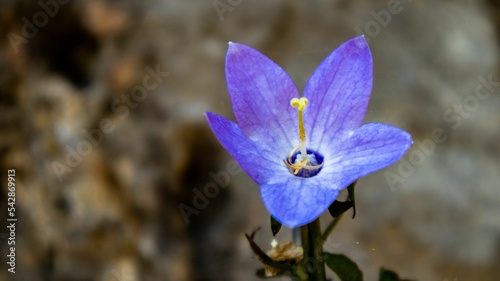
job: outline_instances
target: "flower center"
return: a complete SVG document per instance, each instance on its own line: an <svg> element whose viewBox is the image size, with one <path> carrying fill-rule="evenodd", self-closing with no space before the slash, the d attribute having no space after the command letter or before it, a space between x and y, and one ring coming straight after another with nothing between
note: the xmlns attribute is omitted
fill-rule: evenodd
<svg viewBox="0 0 500 281"><path fill-rule="evenodd" d="M305 109L308 102L307 98L302 97L301 99L294 98L290 101L291 106L297 108L298 112L298 121L299 137L300 145L294 148L286 160L283 160L284 164L289 168L290 172L297 176L304 177L311 177L315 175L319 172L323 165L323 156L316 152L306 149L306 136L303 119L303 115L302 113Z"/></svg>

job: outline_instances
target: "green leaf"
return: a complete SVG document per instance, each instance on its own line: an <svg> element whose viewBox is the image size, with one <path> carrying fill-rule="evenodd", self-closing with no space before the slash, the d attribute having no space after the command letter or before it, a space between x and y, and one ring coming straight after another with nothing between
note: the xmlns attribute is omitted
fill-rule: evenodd
<svg viewBox="0 0 500 281"><path fill-rule="evenodd" d="M381 268L379 274L379 281L400 281L399 277L395 272Z"/></svg>
<svg viewBox="0 0 500 281"><path fill-rule="evenodd" d="M270 217L271 221L271 228L273 236L277 236L275 235L280 231L282 224L276 220L273 216Z"/></svg>
<svg viewBox="0 0 500 281"><path fill-rule="evenodd" d="M323 256L325 262L328 267L339 277L341 281L363 281L363 274L355 263L350 259L344 255L340 254L324 253Z"/></svg>
<svg viewBox="0 0 500 281"><path fill-rule="evenodd" d="M379 281L412 281L408 279L400 279L398 275L394 272L383 268L381 268L379 272Z"/></svg>
<svg viewBox="0 0 500 281"><path fill-rule="evenodd" d="M356 181L355 181L347 187L348 193L348 197L346 201L340 201L336 200L329 206L328 210L332 217L337 217L339 216L348 210L352 207L353 209L353 216L352 218L354 219L356 214L355 201L355 195L354 188L356 184Z"/></svg>
<svg viewBox="0 0 500 281"><path fill-rule="evenodd" d="M353 206L352 202L348 201L339 201L335 200L329 207L328 210L332 217L337 217L348 210Z"/></svg>
<svg viewBox="0 0 500 281"><path fill-rule="evenodd" d="M354 191L357 181L355 181L347 187L348 193L348 197L350 202L352 202L353 212L353 216L352 218L354 219L356 214L355 199L355 191Z"/></svg>

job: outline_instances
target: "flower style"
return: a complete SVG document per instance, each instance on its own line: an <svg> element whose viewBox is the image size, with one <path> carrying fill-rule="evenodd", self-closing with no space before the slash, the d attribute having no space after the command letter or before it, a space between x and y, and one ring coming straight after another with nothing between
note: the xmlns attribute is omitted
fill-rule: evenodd
<svg viewBox="0 0 500 281"><path fill-rule="evenodd" d="M306 84L303 97L299 93L291 78L275 63L259 52L245 45L230 42L226 58L226 79L232 105L237 124L217 114L207 112L206 117L212 130L220 142L252 179L259 184L264 203L269 212L281 223L291 228L310 223L321 215L337 197L340 191L359 178L390 165L400 159L411 146L412 141L409 133L389 125L376 123L361 124L366 113L372 86L373 72L372 57L367 43L362 35L346 42L328 56L315 71Z"/></svg>

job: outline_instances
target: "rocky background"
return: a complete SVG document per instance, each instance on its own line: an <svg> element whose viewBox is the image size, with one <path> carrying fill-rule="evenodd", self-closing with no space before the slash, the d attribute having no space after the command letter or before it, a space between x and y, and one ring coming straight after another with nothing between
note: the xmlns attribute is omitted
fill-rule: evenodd
<svg viewBox="0 0 500 281"><path fill-rule="evenodd" d="M257 280L253 273L260 267L243 236L262 225L256 241L264 248L270 248L269 215L262 204L257 186L242 172L238 172L207 126L202 113L210 110L232 118L224 77L224 59L228 40L252 45L282 66L302 89L310 74L327 54L348 39L364 32L373 52L375 80L367 121L390 123L411 132L416 144L403 160L389 168L360 180L357 189L358 213L354 220L346 215L326 245L328 250L348 255L360 265L367 280L375 280L381 266L397 271L402 277L430 281L498 280L500 273L500 86L499 59L500 1L484 1L376 0L299 1L231 0L196 1L2 0L0 4L0 164L1 169L0 216L3 225L7 218L7 169L16 169L16 274L6 272L8 228L0 228L0 280L115 281L157 280ZM221 188L207 202L196 200L196 192L213 183ZM290 238L289 230L282 230L277 239L282 242ZM187 205L193 213L184 217L178 207ZM325 215L323 226L331 219Z"/></svg>

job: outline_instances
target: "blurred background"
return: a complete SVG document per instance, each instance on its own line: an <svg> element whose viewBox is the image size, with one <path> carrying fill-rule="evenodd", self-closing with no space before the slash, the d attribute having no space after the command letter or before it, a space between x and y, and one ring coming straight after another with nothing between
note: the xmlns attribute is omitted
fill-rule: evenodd
<svg viewBox="0 0 500 281"><path fill-rule="evenodd" d="M8 228L0 228L0 280L117 281L156 280L258 280L254 273L260 266L243 235L262 227L255 239L263 249L270 249L269 216L260 198L258 186L243 172L238 172L207 126L202 113L211 111L233 118L224 78L224 60L228 40L255 47L283 67L302 90L310 74L327 55L344 41L364 33L374 56L374 86L366 122L385 122L411 132L416 144L399 163L360 180L357 187L357 217L345 216L327 243L326 250L347 255L363 269L366 280L375 280L382 265L409 279L442 281L495 280L500 276L500 95L499 50L500 2L496 0L470 1L391 0L281 1L220 0L200 1L0 0L0 165L1 169L0 218L3 226L7 218L7 169L16 170L16 274L6 272ZM279 242L290 240L290 230L284 229L276 236ZM208 197L198 195L208 184L216 190ZM324 215L323 227L332 219Z"/></svg>

